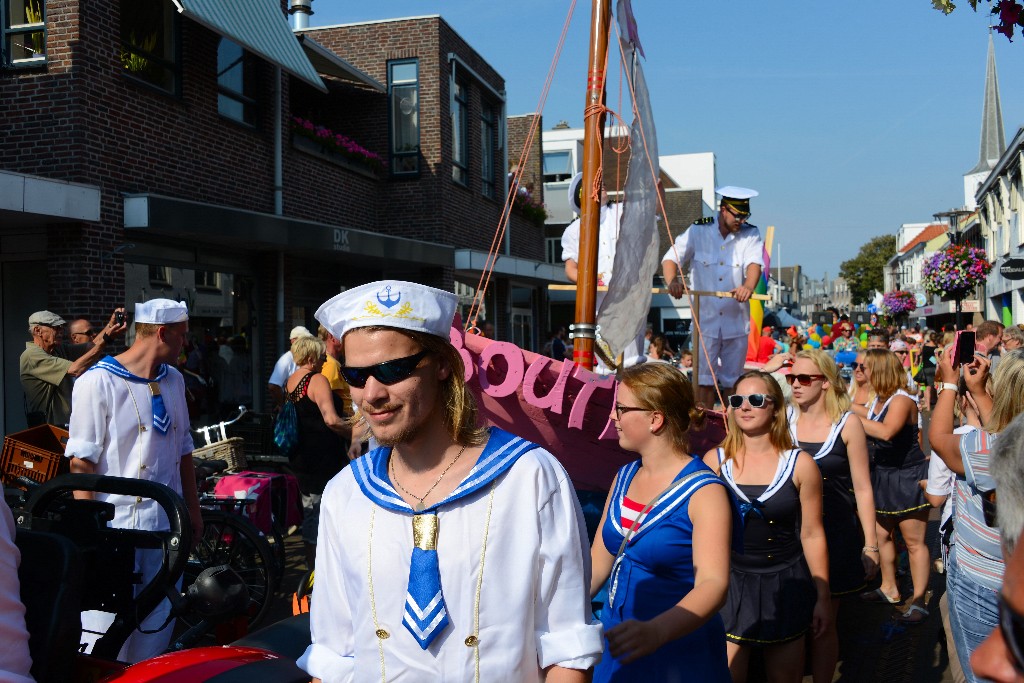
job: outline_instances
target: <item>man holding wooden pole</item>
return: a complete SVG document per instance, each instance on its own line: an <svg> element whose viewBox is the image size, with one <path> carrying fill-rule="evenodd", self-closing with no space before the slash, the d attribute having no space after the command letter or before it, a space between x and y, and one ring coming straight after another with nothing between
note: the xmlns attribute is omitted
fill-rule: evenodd
<svg viewBox="0 0 1024 683"><path fill-rule="evenodd" d="M662 272L671 296L681 298L684 292L682 273L691 272L694 321L699 324L691 347L697 359L698 401L710 408L716 403L715 378L717 378L724 398L729 395L743 370L746 355L750 321L749 300L761 275L764 245L757 227L746 223L750 216L750 199L759 195L756 191L740 187L728 186L715 189L721 199L717 216L700 219L678 236L662 260ZM714 375L709 371L709 358Z"/></svg>

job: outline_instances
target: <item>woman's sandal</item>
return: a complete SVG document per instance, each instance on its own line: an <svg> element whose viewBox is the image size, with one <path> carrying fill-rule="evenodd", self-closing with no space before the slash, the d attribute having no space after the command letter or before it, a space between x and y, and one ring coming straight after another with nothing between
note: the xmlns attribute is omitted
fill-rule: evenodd
<svg viewBox="0 0 1024 683"><path fill-rule="evenodd" d="M901 623L912 624L919 624L925 621L929 616L929 611L925 608L915 604L913 604L897 618Z"/></svg>
<svg viewBox="0 0 1024 683"><path fill-rule="evenodd" d="M892 605L900 605L903 601L902 597L893 598L882 591L880 587L870 591L863 592L859 595L860 599L866 602L877 603L886 603Z"/></svg>

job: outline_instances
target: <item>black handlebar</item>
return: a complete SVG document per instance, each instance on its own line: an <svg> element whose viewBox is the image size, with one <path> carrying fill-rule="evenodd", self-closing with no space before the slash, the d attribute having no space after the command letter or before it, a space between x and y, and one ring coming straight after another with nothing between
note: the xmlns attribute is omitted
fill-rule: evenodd
<svg viewBox="0 0 1024 683"><path fill-rule="evenodd" d="M67 504L67 512L73 515L75 501L67 501L67 493L75 491L88 491L152 499L165 511L169 524L169 531L147 531L103 528L99 531L132 541L135 547L161 547L164 552L164 559L156 575L139 591L130 609L118 611L106 634L94 645L93 654L100 657L115 659L124 642L146 616L165 598L185 569L193 539L191 523L184 501L178 494L165 485L150 481L90 474L63 474L40 485L31 492L24 507L14 513L19 527L31 529L38 519L38 526L46 526L47 516L60 501Z"/></svg>

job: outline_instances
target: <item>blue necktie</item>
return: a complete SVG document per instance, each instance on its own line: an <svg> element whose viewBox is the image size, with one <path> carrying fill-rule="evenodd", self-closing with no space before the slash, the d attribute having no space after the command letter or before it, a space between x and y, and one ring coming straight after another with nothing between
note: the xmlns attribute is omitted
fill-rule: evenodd
<svg viewBox="0 0 1024 683"><path fill-rule="evenodd" d="M414 541L403 623L424 650L428 648L431 642L442 632L449 622L442 591L438 557L436 549L438 530L438 518L436 512L425 512L412 517Z"/></svg>
<svg viewBox="0 0 1024 683"><path fill-rule="evenodd" d="M151 395L151 405L153 417L153 427L162 434L166 434L170 426L171 421L166 409L161 393L159 383L167 374L168 366L163 363L154 379L147 379L133 374L111 356L106 356L93 367L101 368L127 380L136 383L146 384L149 388Z"/></svg>

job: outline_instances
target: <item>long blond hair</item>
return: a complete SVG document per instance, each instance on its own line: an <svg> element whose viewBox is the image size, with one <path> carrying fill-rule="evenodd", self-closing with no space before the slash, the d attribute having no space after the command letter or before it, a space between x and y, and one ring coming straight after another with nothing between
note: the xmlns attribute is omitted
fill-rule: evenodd
<svg viewBox="0 0 1024 683"><path fill-rule="evenodd" d="M985 430L991 433L997 433L1005 429L1014 418L1024 410L1024 396L1020 389L1024 382L1024 349L1015 349L1002 356L993 376L993 401L992 410Z"/></svg>
<svg viewBox="0 0 1024 683"><path fill-rule="evenodd" d="M771 398L773 418L769 436L770 442L775 449L780 453L793 447L793 442L788 426L786 411L786 402L781 388L775 378L768 373L754 370L746 373L738 379L736 386L745 379L755 378L760 379L765 385L766 389L764 393ZM725 460L735 457L743 448L744 435L736 422L734 415L735 410L729 409L727 413L727 435L722 444Z"/></svg>
<svg viewBox="0 0 1024 683"><path fill-rule="evenodd" d="M845 382L840 376L836 362L826 353L817 349L803 350L796 354L796 358L809 360L817 367L820 374L824 375L830 386L825 391L825 410L833 424L837 424L843 415L850 409L851 401ZM792 405L796 405L795 400Z"/></svg>
<svg viewBox="0 0 1024 683"><path fill-rule="evenodd" d="M632 366L621 371L619 381L632 392L639 407L661 413L664 417L664 428L676 451L683 453L689 453L688 433L691 427L698 428L702 427L704 416L703 411L697 408L691 383L680 370L667 363L651 362Z"/></svg>
<svg viewBox="0 0 1024 683"><path fill-rule="evenodd" d="M901 389L905 389L907 385L907 372L900 361L892 351L880 349L866 350L865 357L865 364L870 372L869 384L880 401L884 401L894 395Z"/></svg>

